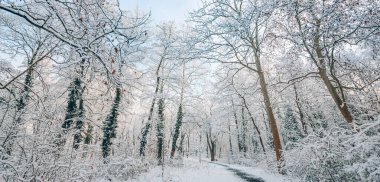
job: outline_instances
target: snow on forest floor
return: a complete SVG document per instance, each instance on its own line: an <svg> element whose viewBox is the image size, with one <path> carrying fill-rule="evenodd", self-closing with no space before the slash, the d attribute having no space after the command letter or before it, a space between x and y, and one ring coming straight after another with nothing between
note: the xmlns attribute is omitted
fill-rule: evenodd
<svg viewBox="0 0 380 182"><path fill-rule="evenodd" d="M286 176L278 174L275 174L271 172L266 171L263 169L252 167L243 166L239 165L229 165L229 167L240 171L251 175L260 177L261 178L266 182L299 182L300 180Z"/></svg>
<svg viewBox="0 0 380 182"><path fill-rule="evenodd" d="M205 161L200 162L196 159L184 159L184 164L181 166L165 166L164 174L162 178L162 167L160 166L153 168L146 173L142 174L136 179L131 181L144 182L157 182L161 181L170 182L234 182L242 182L246 181L251 182L260 182L264 181L273 182L296 181L285 177L278 174L274 174L261 169L257 169L238 165L230 165L222 163L212 163Z"/></svg>

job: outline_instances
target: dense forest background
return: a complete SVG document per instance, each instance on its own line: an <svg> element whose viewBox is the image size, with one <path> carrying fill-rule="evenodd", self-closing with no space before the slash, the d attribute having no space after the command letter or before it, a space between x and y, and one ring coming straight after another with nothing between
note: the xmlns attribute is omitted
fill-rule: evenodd
<svg viewBox="0 0 380 182"><path fill-rule="evenodd" d="M1 181L62 181L129 180L148 171L154 166L178 166L185 157L223 161L267 169L285 175L297 177L303 181L380 181L380 1L372 0L205 0L200 7L190 12L185 24L170 22L153 23L150 19L156 15L132 9L127 11L120 9L119 2L112 0L0 0L0 167Z"/></svg>

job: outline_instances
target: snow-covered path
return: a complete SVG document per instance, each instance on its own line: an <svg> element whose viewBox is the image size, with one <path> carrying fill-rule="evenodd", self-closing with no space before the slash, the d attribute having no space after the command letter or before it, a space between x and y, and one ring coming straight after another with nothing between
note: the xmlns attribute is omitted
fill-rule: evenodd
<svg viewBox="0 0 380 182"><path fill-rule="evenodd" d="M283 181L292 181L285 178L281 176L274 174L267 173L263 171L253 169L248 167L238 166L230 166L226 164L218 163L213 163L205 161L200 162L195 159L186 159L182 165L177 165L165 166L164 171L164 175L162 175L162 170L161 166L156 167L143 174L136 179L131 181L146 182L157 182L161 181L168 182L231 182L244 182Z"/></svg>
<svg viewBox="0 0 380 182"><path fill-rule="evenodd" d="M248 182L263 182L265 181L261 178L256 176L253 176L253 175L243 171L235 168L233 168L227 165L219 163L211 163L214 164L219 165L224 167L230 171L232 171L234 174L242 179L243 179Z"/></svg>
<svg viewBox="0 0 380 182"><path fill-rule="evenodd" d="M152 169L147 173L140 176L136 181L143 182L157 182L161 181L170 182L168 181L175 182L213 182L211 181L220 182L243 182L246 181L238 177L232 172L228 170L223 166L218 165L206 162L199 163L192 161L186 160L182 166L166 166L164 172L164 177L162 177L162 169L160 166Z"/></svg>

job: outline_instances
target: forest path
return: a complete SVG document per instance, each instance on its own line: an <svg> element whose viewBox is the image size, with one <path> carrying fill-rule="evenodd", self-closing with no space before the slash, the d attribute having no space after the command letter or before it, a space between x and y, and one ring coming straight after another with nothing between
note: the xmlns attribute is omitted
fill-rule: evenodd
<svg viewBox="0 0 380 182"><path fill-rule="evenodd" d="M231 167L225 164L223 164L215 162L209 162L212 164L219 165L224 167L228 170L233 172L236 175L242 179L248 182L263 182L265 181L261 178L247 173L241 170L234 168Z"/></svg>
<svg viewBox="0 0 380 182"><path fill-rule="evenodd" d="M256 169L251 167L247 167L239 165L232 165L216 162L210 162L203 159L200 163L198 159L191 158L187 159L184 159L183 162L167 164L163 170L162 166L158 166L151 169L146 173L141 174L138 178L130 181L145 182L161 182L159 181L167 182L262 182L266 181L271 182L293 181L294 180L289 180L283 176L275 174L273 174L262 169Z"/></svg>
<svg viewBox="0 0 380 182"><path fill-rule="evenodd" d="M204 161L200 162L195 159L185 159L182 163L172 164L164 166L164 172L162 176L162 167L158 166L151 169L146 173L140 175L137 179L132 180L130 181L147 182L208 182L248 182L234 174L234 172L229 170L225 167L217 164Z"/></svg>

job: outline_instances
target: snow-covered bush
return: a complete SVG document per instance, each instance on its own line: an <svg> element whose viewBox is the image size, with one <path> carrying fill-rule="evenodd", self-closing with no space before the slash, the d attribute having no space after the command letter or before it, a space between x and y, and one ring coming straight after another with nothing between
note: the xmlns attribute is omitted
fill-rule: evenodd
<svg viewBox="0 0 380 182"><path fill-rule="evenodd" d="M93 173L91 177L87 178L88 179L98 179L96 180L102 179L110 181L124 181L128 180L133 179L139 175L140 174L147 171L149 166L147 163L141 162L140 160L130 159L132 158L114 157L110 162L106 164L102 163L99 163L97 167L98 170L94 173Z"/></svg>
<svg viewBox="0 0 380 182"><path fill-rule="evenodd" d="M379 181L380 177L380 139L379 135L380 131L380 121L376 122L371 122L360 127L359 132L355 132L349 129L345 129L337 127L331 129L327 136L321 138L316 136L310 135L297 144L293 144L292 148L284 152L287 163L286 170L292 175L301 177L306 181Z"/></svg>
<svg viewBox="0 0 380 182"><path fill-rule="evenodd" d="M182 155L178 155L173 158L174 159L169 159L169 163L168 164L173 167L179 167L177 168L182 167L184 166L184 161L182 160L184 160Z"/></svg>
<svg viewBox="0 0 380 182"><path fill-rule="evenodd" d="M142 173L147 171L151 165L145 162L143 162L138 158L127 157L124 155L113 156L106 164L101 156L101 151L93 152L94 148L99 146L89 146L88 148L91 152L86 153L63 149L59 155L59 157L54 155L54 152L48 147L45 152L42 146L35 149L40 153L34 156L26 156L25 161L21 161L14 157L5 156L4 150L0 147L0 174L1 178L0 181L82 181L96 181L100 180L109 181L124 181L133 179Z"/></svg>

